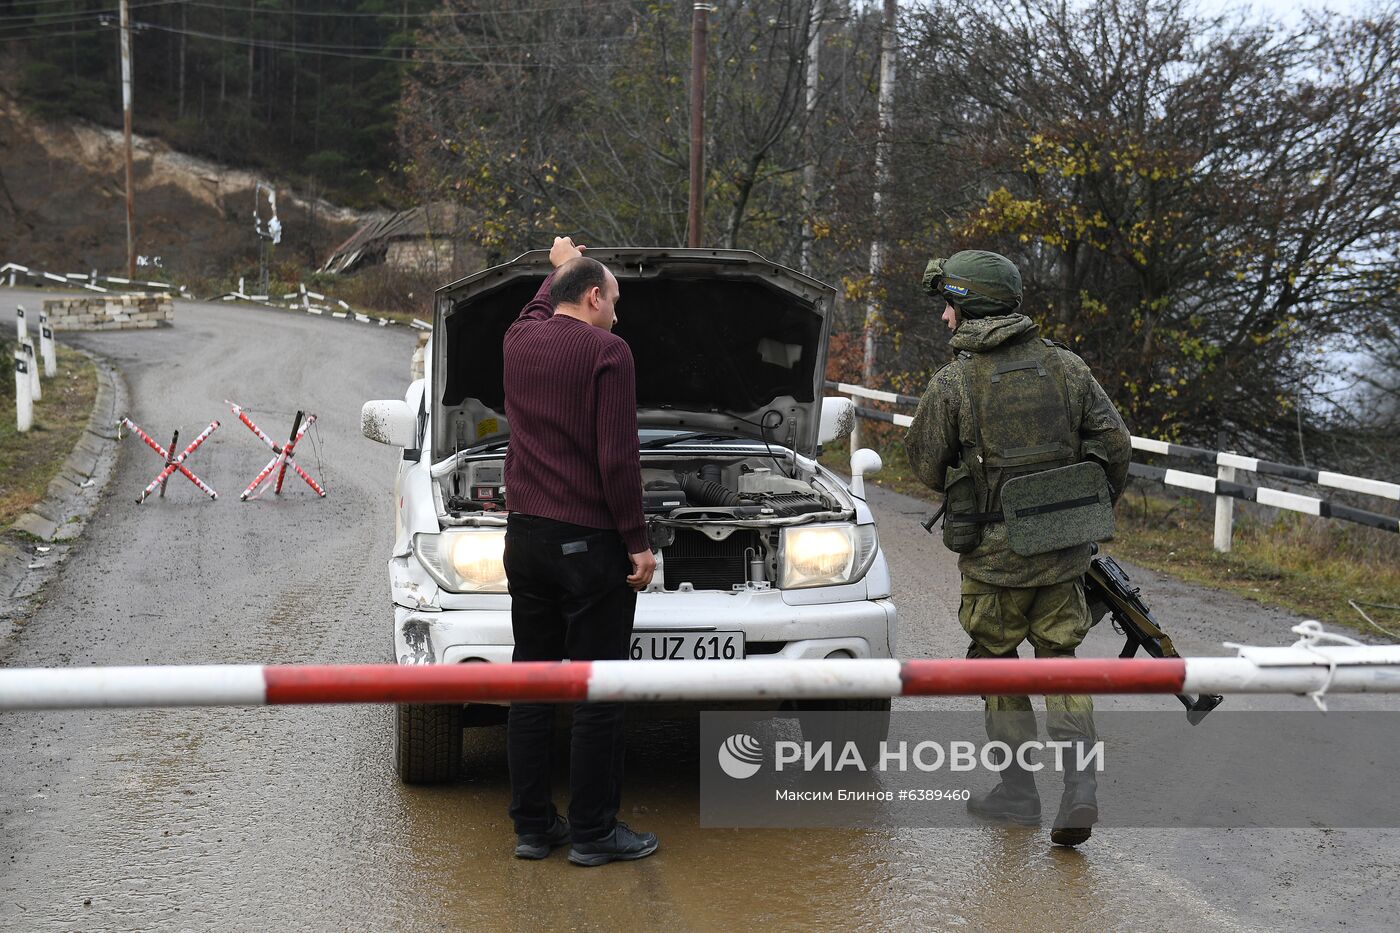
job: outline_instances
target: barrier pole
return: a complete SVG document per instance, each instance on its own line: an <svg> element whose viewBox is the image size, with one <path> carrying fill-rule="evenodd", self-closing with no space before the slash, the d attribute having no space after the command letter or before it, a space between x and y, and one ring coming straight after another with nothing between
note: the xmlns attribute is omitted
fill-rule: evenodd
<svg viewBox="0 0 1400 933"><path fill-rule="evenodd" d="M32 399L29 390L29 377L27 360L21 346L17 346L14 355L14 365L16 388L16 406L17 430L22 434L32 429L33 417Z"/></svg>
<svg viewBox="0 0 1400 933"><path fill-rule="evenodd" d="M1240 657L1099 659L788 660L784 659L490 663L486 664L86 667L47 669L0 668L0 711L26 709L366 703L643 702L816 699L1027 694L1308 694L1321 709L1323 695L1333 693L1400 693L1400 646L1241 647Z"/></svg>

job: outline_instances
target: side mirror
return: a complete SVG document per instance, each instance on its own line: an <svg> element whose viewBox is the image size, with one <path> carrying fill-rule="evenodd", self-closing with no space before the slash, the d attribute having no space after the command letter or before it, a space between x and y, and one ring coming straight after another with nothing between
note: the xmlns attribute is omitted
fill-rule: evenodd
<svg viewBox="0 0 1400 933"><path fill-rule="evenodd" d="M416 446L417 418L407 402L397 399L367 401L362 408L361 423L362 434L368 439L395 447L410 448Z"/></svg>
<svg viewBox="0 0 1400 933"><path fill-rule="evenodd" d="M868 474L874 474L880 471L883 465L881 457L875 450L868 448L860 448L852 454L850 463L851 479L851 492L860 499L865 499L864 476Z"/></svg>
<svg viewBox="0 0 1400 933"><path fill-rule="evenodd" d="M835 439L849 435L854 428L855 410L854 404L849 398L839 396L823 398L821 409L818 444L823 445Z"/></svg>

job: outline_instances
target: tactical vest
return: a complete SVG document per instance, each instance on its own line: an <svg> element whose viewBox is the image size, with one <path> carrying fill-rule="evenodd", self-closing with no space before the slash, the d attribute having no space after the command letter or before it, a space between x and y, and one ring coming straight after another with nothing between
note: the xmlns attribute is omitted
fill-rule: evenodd
<svg viewBox="0 0 1400 933"><path fill-rule="evenodd" d="M1007 521L1009 543L1017 554L1029 556L1112 536L1112 510L1106 475L1098 464L1081 463L1079 433L1071 406L1067 375L1054 342L1032 338L977 353L962 352L955 364L971 411L970 442L962 445L959 464L949 470L945 484L948 506L944 529L945 545L963 554L977 548L985 524ZM1042 474L1007 487L1014 479ZM1004 490L1012 506L1004 508Z"/></svg>

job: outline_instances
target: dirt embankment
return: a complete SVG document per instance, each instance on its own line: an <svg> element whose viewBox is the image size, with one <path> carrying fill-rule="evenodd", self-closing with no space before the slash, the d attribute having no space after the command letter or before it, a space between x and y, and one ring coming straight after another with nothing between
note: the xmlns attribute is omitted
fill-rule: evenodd
<svg viewBox="0 0 1400 933"><path fill-rule="evenodd" d="M12 94L0 88L0 262L12 261L62 272L97 270L116 273L125 268L125 200L122 133L80 121L53 122L28 114ZM181 154L157 139L134 137L135 217L137 254L160 258L164 278L224 277L257 260L257 242L252 228L256 183L275 180ZM318 199L300 197L278 184L278 211L284 232L273 261L317 265L330 251L374 215L342 208Z"/></svg>

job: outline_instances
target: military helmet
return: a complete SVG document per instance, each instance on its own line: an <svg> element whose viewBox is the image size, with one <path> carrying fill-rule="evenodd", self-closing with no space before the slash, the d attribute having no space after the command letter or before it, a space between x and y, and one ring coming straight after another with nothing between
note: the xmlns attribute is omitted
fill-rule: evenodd
<svg viewBox="0 0 1400 933"><path fill-rule="evenodd" d="M983 250L963 250L945 259L935 258L930 260L923 277L923 286L928 293L951 303L964 318L978 318L1012 313L1021 305L1023 291L1020 273L1012 262L1000 254Z"/></svg>

